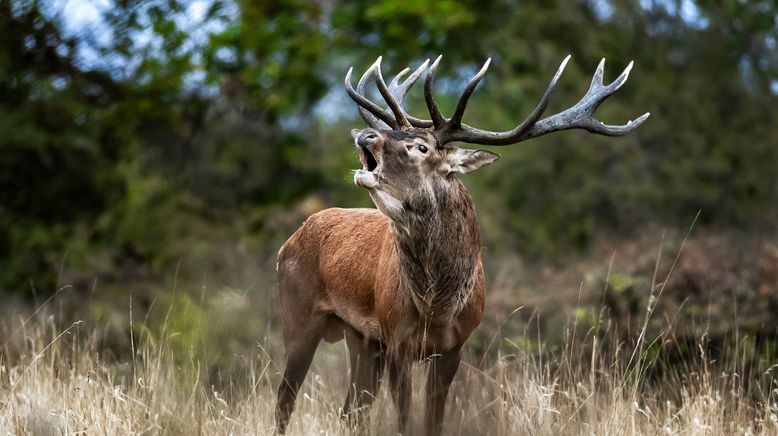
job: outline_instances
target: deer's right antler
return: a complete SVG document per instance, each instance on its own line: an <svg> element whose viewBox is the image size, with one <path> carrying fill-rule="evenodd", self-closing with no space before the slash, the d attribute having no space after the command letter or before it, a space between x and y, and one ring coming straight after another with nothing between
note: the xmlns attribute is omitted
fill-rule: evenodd
<svg viewBox="0 0 778 436"><path fill-rule="evenodd" d="M409 127L428 127L433 126L431 122L413 117L403 111L401 106L409 90L427 69L428 60L421 64L413 73L400 83L403 76L409 72L410 68L404 69L394 77L388 86L384 82L381 72L381 56L374 63L361 77L355 91L351 82L351 75L353 68L349 69L345 81L347 94L358 104L358 111L367 124L374 128L383 128L388 127L392 128ZM379 90L390 107L391 113L385 110L366 98L365 88L369 79L375 75Z"/></svg>
<svg viewBox="0 0 778 436"><path fill-rule="evenodd" d="M446 119L439 110L432 93L434 78L441 56L437 58L429 68L424 87L424 97L431 119L427 120L415 118L404 112L401 105L408 91L427 67L427 60L403 82L398 82L409 69L404 70L391 81L388 87L384 81L380 70L381 56L363 75L356 90L351 86L351 68L346 77L346 90L359 107L360 114L371 127L380 128L387 126L394 129L415 127L430 128L438 140L439 145L456 141L475 144L494 145L509 145L557 131L571 129L583 129L593 133L610 136L622 136L632 131L649 117L649 112L623 125L607 125L596 119L595 113L600 104L615 92L627 81L633 62L610 84L604 85L603 80L605 59L601 60L593 76L590 87L582 99L572 107L551 116L541 119L553 92L571 56L568 55L560 65L541 99L528 118L511 130L499 132L483 130L461 123L470 96L488 69L490 62L489 58L466 86L450 119ZM365 97L365 86L368 80L375 75L379 91L386 101L392 113L383 109Z"/></svg>

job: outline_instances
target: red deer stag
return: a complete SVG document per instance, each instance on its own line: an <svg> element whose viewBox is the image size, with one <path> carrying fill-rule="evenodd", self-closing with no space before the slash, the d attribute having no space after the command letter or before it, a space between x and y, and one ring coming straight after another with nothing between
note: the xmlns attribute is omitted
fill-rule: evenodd
<svg viewBox="0 0 778 436"><path fill-rule="evenodd" d="M351 131L363 168L354 172L354 183L366 189L378 209L327 209L310 216L280 249L277 264L286 364L279 390L276 411L277 431L284 433L294 406L295 399L320 341L334 342L346 338L350 361L350 384L343 411L344 419L360 421L376 395L385 365L401 432L407 435L411 394L410 367L415 360L432 359L427 380L425 432L431 435L440 434L448 390L459 364L463 344L480 321L485 299L485 278L481 260L481 240L472 198L457 174L467 174L495 161L500 156L488 151L457 148L452 142L492 145L510 145L556 131L577 128L606 136L626 135L649 117L648 113L622 126L606 125L594 118L598 106L626 82L632 62L612 84L603 84L604 60L599 63L586 96L571 108L541 119L569 57L561 64L537 106L526 120L512 130L501 132L484 131L461 122L468 100L489 66L489 59L467 85L450 120L441 115L431 91L440 56L428 68L428 60L403 81L407 68L387 85L382 76L379 58L353 88L350 68L345 79L346 90L370 128ZM423 93L431 119L417 119L404 111L401 105L410 87L427 70ZM389 109L383 108L366 98L365 87L372 77Z"/></svg>

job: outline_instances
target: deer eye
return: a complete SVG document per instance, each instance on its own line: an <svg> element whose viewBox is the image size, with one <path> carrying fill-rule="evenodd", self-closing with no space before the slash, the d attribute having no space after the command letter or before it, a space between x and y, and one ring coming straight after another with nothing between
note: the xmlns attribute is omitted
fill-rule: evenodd
<svg viewBox="0 0 778 436"><path fill-rule="evenodd" d="M424 145L419 145L418 148L422 153L426 153L428 150L428 148Z"/></svg>

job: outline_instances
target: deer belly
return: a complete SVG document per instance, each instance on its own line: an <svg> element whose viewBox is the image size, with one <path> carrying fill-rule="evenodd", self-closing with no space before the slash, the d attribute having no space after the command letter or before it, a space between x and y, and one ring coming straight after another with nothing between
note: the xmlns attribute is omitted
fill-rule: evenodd
<svg viewBox="0 0 778 436"><path fill-rule="evenodd" d="M375 313L372 297L368 298L361 297L358 293L334 290L327 292L329 303L328 311L353 328L363 335L377 340L381 340L380 328L377 317Z"/></svg>

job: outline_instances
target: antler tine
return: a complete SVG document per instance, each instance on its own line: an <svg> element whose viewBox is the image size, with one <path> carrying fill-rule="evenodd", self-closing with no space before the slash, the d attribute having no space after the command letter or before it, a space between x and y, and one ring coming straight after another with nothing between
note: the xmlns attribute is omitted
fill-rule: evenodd
<svg viewBox="0 0 778 436"><path fill-rule="evenodd" d="M397 87L401 78L410 71L410 67L407 67L401 71L390 81L389 86L390 90L391 90Z"/></svg>
<svg viewBox="0 0 778 436"><path fill-rule="evenodd" d="M536 124L545 111L550 101L551 96L555 89L565 69L567 64L571 58L571 55L567 55L558 68L550 83L541 99L533 111L527 119L514 129L516 136L520 137L526 133L526 131Z"/></svg>
<svg viewBox="0 0 778 436"><path fill-rule="evenodd" d="M394 114L396 120L399 127L411 127L411 125L407 119L405 114L402 108L398 102L393 96L383 78L380 65L382 58L380 55L376 63L377 67L376 71L377 83L379 91L389 106L389 107Z"/></svg>
<svg viewBox="0 0 778 436"><path fill-rule="evenodd" d="M625 69L614 82L607 86L609 89L609 95L612 94L622 86L628 79L630 72L634 65L634 61L631 61Z"/></svg>
<svg viewBox="0 0 778 436"><path fill-rule="evenodd" d="M605 63L605 58L602 58L598 65L594 74L592 80L589 91L598 86L603 86L604 69Z"/></svg>
<svg viewBox="0 0 778 436"><path fill-rule="evenodd" d="M400 84L398 84L400 78L411 69L407 68L399 73L390 83L389 88L390 92L394 95L398 102L402 106L406 96L410 89L427 69L430 61L427 59L409 76ZM427 128L434 126L431 120L420 119L411 115L406 112L405 115L410 124L414 127Z"/></svg>
<svg viewBox="0 0 778 436"><path fill-rule="evenodd" d="M440 61L443 55L439 55L430 67L428 71L428 74L425 80L424 91L425 102L428 108L433 126L436 130L441 128L446 122L437 105L432 94L432 87L434 80L434 76Z"/></svg>
<svg viewBox="0 0 778 436"><path fill-rule="evenodd" d="M350 66L345 79L345 87L347 93L358 106L360 114L365 121L373 128L384 128L376 121L379 120L391 128L397 128L397 123L392 116L377 105L362 95L364 91L364 84L360 87L362 92L358 92L353 87L351 77L354 68ZM372 70L378 62L378 61L365 72L360 83L372 74Z"/></svg>
<svg viewBox="0 0 778 436"><path fill-rule="evenodd" d="M408 92L418 79L426 70L429 63L429 59L427 59L406 79L401 83L399 83L400 79L411 69L408 67L396 75L389 85L389 90L401 106Z"/></svg>
<svg viewBox="0 0 778 436"><path fill-rule="evenodd" d="M600 103L608 96L613 94L617 90L625 83L634 64L634 61L631 61L619 77L610 84L606 86L603 82L605 59L603 58L600 62L592 78L591 84L585 96L602 96Z"/></svg>
<svg viewBox="0 0 778 436"><path fill-rule="evenodd" d="M487 71L491 62L491 58L488 58L478 72L470 81L461 95L454 113L449 122L452 128L456 128L461 125L461 121L469 99L471 95L482 78L483 78Z"/></svg>
<svg viewBox="0 0 778 436"><path fill-rule="evenodd" d="M358 105L358 109L361 116L369 126L377 129L392 128L360 105ZM373 68L368 68L360 79L356 89L359 94L366 97L366 86L372 74ZM381 112L386 112L382 107Z"/></svg>

